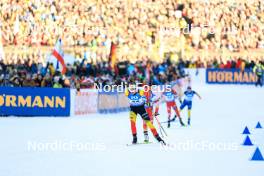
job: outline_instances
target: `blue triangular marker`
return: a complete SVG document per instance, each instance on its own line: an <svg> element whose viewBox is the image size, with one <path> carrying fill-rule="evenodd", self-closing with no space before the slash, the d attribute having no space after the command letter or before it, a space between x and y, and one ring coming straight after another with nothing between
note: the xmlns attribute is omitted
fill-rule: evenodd
<svg viewBox="0 0 264 176"><path fill-rule="evenodd" d="M261 122L258 122L255 128L262 128L262 127L260 123Z"/></svg>
<svg viewBox="0 0 264 176"><path fill-rule="evenodd" d="M263 157L258 147L257 147L251 159L251 160L256 161L264 161Z"/></svg>
<svg viewBox="0 0 264 176"><path fill-rule="evenodd" d="M243 145L248 146L252 146L254 144L250 141L252 140L248 137L250 136L247 136L244 141L243 144Z"/></svg>
<svg viewBox="0 0 264 176"><path fill-rule="evenodd" d="M242 134L250 134L248 127L246 126Z"/></svg>

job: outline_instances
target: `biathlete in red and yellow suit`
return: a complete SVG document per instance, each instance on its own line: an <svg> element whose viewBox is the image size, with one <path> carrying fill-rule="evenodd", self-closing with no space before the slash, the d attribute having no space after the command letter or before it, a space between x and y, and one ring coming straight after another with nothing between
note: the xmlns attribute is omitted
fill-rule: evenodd
<svg viewBox="0 0 264 176"><path fill-rule="evenodd" d="M130 119L132 135L133 135L133 139L132 143L135 144L137 143L137 138L136 119L138 114L139 114L146 124L147 126L151 131L154 136L157 140L157 141L163 143L161 144L165 144L164 140L161 138L157 132L157 131L150 119L147 112L146 113L145 106L146 98L144 95L144 91L130 88L130 89L125 91L125 93L128 98L130 106Z"/></svg>
<svg viewBox="0 0 264 176"><path fill-rule="evenodd" d="M148 114L149 117L152 123L153 123L153 104L159 101L159 97L154 94L148 86L149 89L148 90L144 90L144 95L146 98L145 109ZM145 122L143 122L144 136L144 140L145 138L144 142L148 142L149 141L148 134L148 130L147 126Z"/></svg>
<svg viewBox="0 0 264 176"><path fill-rule="evenodd" d="M180 121L180 123L182 126L186 126L185 125L182 121L182 119L180 115L180 113L177 106L175 101L177 97L177 95L176 91L175 91L170 87L168 87L163 93L163 95L165 98L167 108L168 118L168 128L170 127L171 117L171 109L172 109L175 111L176 117L177 115Z"/></svg>

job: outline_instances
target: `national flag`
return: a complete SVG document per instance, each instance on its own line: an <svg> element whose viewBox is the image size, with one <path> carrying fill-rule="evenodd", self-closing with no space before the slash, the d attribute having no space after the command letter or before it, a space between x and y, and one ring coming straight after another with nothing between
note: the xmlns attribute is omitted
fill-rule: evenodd
<svg viewBox="0 0 264 176"><path fill-rule="evenodd" d="M116 55L117 45L112 42L111 41L111 45L109 59L109 63L112 70L116 69L115 68L116 61L117 59L116 60L117 56Z"/></svg>
<svg viewBox="0 0 264 176"><path fill-rule="evenodd" d="M66 67L64 59L63 55L64 56L62 48L62 43L61 39L58 39L52 52L52 57L53 55L56 59L56 69L58 69L62 68L61 71L62 74L65 74L66 72Z"/></svg>

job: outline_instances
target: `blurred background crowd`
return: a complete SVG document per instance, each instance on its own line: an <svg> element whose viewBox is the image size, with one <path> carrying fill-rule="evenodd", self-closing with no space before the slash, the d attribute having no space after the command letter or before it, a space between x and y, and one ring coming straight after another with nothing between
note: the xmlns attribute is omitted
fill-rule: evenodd
<svg viewBox="0 0 264 176"><path fill-rule="evenodd" d="M81 89L79 88L93 88L95 84L94 83L105 85L119 85L123 82L127 82L132 78L134 81L143 82L150 80L153 85L161 85L168 82L174 81L180 78L188 77L188 73L186 73L185 68L196 68L199 75L198 68L204 68L203 63L198 61L194 63L180 59L178 63L171 62L171 58L167 58L164 62L158 63L146 60L147 61L138 61L134 63L127 61L118 62L114 68L107 62L100 62L96 64L91 63L84 59L80 62L76 62L72 65L67 64L67 71L63 76L59 71L55 69L56 67L51 63L44 65L40 63L26 61L22 63L20 61L16 64L5 64L0 61L0 86L23 87L51 87L58 88L65 87ZM215 60L207 65L207 68L215 68L238 69L243 72L245 69L249 69L253 71L257 74L263 75L264 67L264 61L253 62L255 61L248 62L241 59L235 60L231 60L224 64Z"/></svg>
<svg viewBox="0 0 264 176"><path fill-rule="evenodd" d="M0 85L16 86L73 87L89 86L90 82L100 81L110 83L126 79L128 75L137 73L137 79L143 79L146 75L145 69L149 71L156 84L160 83L178 76L183 76L182 68L225 68L252 69L259 64L263 66L264 60L264 4L263 0L246 1L242 0L203 0L199 1L193 0L93 0L0 0L0 42L5 53L1 60L0 73L1 71ZM64 50L76 58L75 64L67 65L67 73L63 76L56 70L56 66L47 61L53 47L59 36L63 42ZM117 48L115 69L113 69L108 62L111 46L114 42Z"/></svg>
<svg viewBox="0 0 264 176"><path fill-rule="evenodd" d="M264 48L264 4L262 0L243 1L243 0L234 1L204 0L199 1L193 0L165 0L161 1L151 0L47 0L1 0L0 6L1 12L0 18L4 45L48 45L53 46L58 36L63 36L63 40L66 46L85 45L96 47L101 47L101 45L109 45L109 41L115 41L126 48L131 49L136 47L148 49L149 45L155 42L174 32L174 37L179 38L183 37L186 39L180 42L184 45L198 48L211 49L224 47L230 50L237 50L251 48ZM177 29L187 28L189 24L192 29L186 37L183 31L177 31Z"/></svg>

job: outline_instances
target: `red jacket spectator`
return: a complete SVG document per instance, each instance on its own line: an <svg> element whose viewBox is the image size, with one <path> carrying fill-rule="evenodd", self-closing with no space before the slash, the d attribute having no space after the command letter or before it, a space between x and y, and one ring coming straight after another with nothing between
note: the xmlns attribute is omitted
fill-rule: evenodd
<svg viewBox="0 0 264 176"><path fill-rule="evenodd" d="M220 69L224 69L225 67L226 66L222 63L220 63L219 67Z"/></svg>
<svg viewBox="0 0 264 176"><path fill-rule="evenodd" d="M237 60L236 67L236 69L240 69L241 68L241 64L242 62L240 58Z"/></svg>
<svg viewBox="0 0 264 176"><path fill-rule="evenodd" d="M226 69L230 69L232 65L231 63L232 62L228 60L225 66Z"/></svg>

